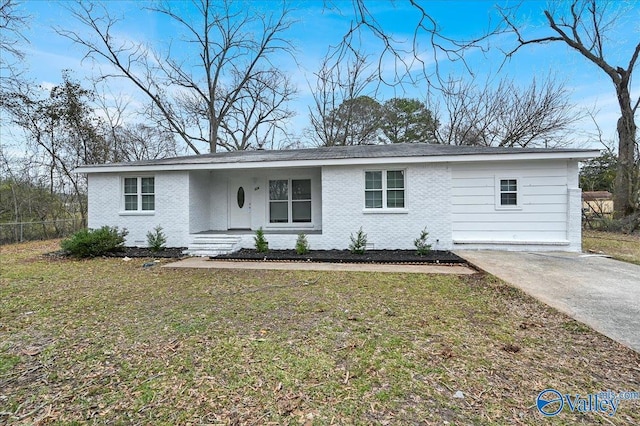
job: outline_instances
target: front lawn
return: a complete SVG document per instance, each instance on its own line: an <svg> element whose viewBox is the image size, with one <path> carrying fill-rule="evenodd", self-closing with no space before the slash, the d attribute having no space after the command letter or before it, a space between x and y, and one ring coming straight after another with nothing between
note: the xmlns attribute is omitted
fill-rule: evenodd
<svg viewBox="0 0 640 426"><path fill-rule="evenodd" d="M565 409L558 417L544 419L534 406L537 394L549 387L571 394L604 391L640 391L640 355L616 343L491 277L407 274L233 270L172 270L157 266L143 268L144 258L130 261L114 258L80 261L41 256L56 249L54 242L1 246L0 317L0 424L78 423L153 424L439 424L617 424L640 424L640 401L623 401L613 418L596 413L578 414ZM464 398L453 397L460 390Z"/></svg>

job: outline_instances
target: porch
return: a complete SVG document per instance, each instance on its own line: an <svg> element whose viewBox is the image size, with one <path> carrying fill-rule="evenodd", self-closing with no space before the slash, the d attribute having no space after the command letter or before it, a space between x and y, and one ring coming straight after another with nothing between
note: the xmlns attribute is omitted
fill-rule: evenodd
<svg viewBox="0 0 640 426"><path fill-rule="evenodd" d="M195 171L189 172L189 234L194 235L202 234L215 235L222 233L230 235L241 235L247 232L251 233L260 228L269 233L283 234L318 231L322 230L322 174L320 166L311 168L279 169L256 169Z"/></svg>
<svg viewBox="0 0 640 426"><path fill-rule="evenodd" d="M190 234L189 239L190 242L187 249L184 253L193 256L213 256L231 253L240 249L253 247L254 241L255 231L247 230L208 230ZM293 248L298 235L301 231L311 239L318 238L322 235L322 230L294 229L266 229L264 233L272 248Z"/></svg>

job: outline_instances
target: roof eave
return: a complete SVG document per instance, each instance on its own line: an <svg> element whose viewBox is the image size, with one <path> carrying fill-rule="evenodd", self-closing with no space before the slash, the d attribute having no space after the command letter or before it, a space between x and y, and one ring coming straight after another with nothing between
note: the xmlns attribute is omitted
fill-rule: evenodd
<svg viewBox="0 0 640 426"><path fill-rule="evenodd" d="M212 170L249 169L308 167L351 165L404 164L427 163L459 163L491 161L542 160L560 159L580 161L596 157L601 154L599 150L577 150L575 151L543 152L538 153L524 152L520 153L478 154L439 155L429 156L407 156L327 159L299 160L230 162L210 163L143 164L129 165L110 165L82 166L75 169L75 173L124 173L170 171Z"/></svg>

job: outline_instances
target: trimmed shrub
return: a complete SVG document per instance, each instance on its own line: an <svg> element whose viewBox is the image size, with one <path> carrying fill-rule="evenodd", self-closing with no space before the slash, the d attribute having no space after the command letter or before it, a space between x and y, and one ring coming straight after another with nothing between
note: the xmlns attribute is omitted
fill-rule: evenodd
<svg viewBox="0 0 640 426"><path fill-rule="evenodd" d="M425 255L431 251L431 245L427 243L428 233L425 227L421 232L419 238L413 241L416 248L417 255Z"/></svg>
<svg viewBox="0 0 640 426"><path fill-rule="evenodd" d="M303 255L308 253L309 251L309 244L305 234L303 233L299 233L296 242L295 249L297 254L299 255Z"/></svg>
<svg viewBox="0 0 640 426"><path fill-rule="evenodd" d="M146 236L149 249L154 253L164 250L167 240L162 227L158 224L153 230L148 232Z"/></svg>
<svg viewBox="0 0 640 426"><path fill-rule="evenodd" d="M269 249L268 248L268 242L265 237L262 227L261 227L256 231L255 235L256 234L254 238L256 251L260 253L267 253Z"/></svg>
<svg viewBox="0 0 640 426"><path fill-rule="evenodd" d="M350 235L350 239L351 243L350 242L349 248L350 252L356 254L364 254L366 250L367 238L367 234L363 232L362 227L360 227L359 231L355 234L355 238L353 234Z"/></svg>
<svg viewBox="0 0 640 426"><path fill-rule="evenodd" d="M128 233L126 229L119 231L117 227L104 226L98 229L85 229L77 232L67 239L63 240L61 244L62 249L72 256L83 258L101 256L111 253L123 250L124 246L125 238Z"/></svg>

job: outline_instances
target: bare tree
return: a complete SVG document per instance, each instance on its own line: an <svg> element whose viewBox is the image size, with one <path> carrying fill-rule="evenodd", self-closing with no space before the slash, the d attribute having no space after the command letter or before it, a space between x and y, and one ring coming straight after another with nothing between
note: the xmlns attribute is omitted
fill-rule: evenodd
<svg viewBox="0 0 640 426"><path fill-rule="evenodd" d="M80 165L106 162L109 158L109 149L100 131L102 123L95 115L90 104L93 94L71 79L68 74L63 73L63 83L51 89L48 97L42 98L42 92L15 92L10 95L11 102L6 105L12 124L24 130L29 144L29 165L41 178L30 181L40 187L45 181L51 195L65 195L72 201L69 205L76 205L84 223L86 223L86 177L73 172Z"/></svg>
<svg viewBox="0 0 640 426"><path fill-rule="evenodd" d="M24 59L24 53L21 49L21 43L27 41L23 33L29 22L29 17L19 9L19 3L14 0L0 0L0 53L0 79L5 80L15 77L19 72L16 68L16 64L10 61L12 60L19 61Z"/></svg>
<svg viewBox="0 0 640 426"><path fill-rule="evenodd" d="M231 107L230 112L221 122L226 140L222 146L228 150L244 150L252 148L272 148L276 144L275 137L289 134L285 124L289 118L294 117L295 112L287 108L286 103L296 94L296 89L287 76L280 71L274 69L256 76L246 83L244 93Z"/></svg>
<svg viewBox="0 0 640 426"><path fill-rule="evenodd" d="M341 63L333 63L331 59L331 53L324 57L320 69L316 74L316 86L311 88L314 101L313 105L309 108L309 116L312 129L309 133L310 138L319 146L346 145L349 134L348 128L359 103L351 101L364 96L364 92L375 79L376 74L370 70L366 56L355 53L347 60Z"/></svg>
<svg viewBox="0 0 640 426"><path fill-rule="evenodd" d="M279 13L266 14L250 7L251 3L236 3L231 1L193 0L190 4L198 13L188 16L169 3L150 9L167 17L187 34L183 46L197 46L197 51L190 55L194 62L180 60L184 52L155 50L140 43L118 39L115 29L118 20L110 15L106 7L79 1L72 10L73 16L88 29L91 35L64 29L57 29L59 34L83 46L87 56L99 61L103 60L115 68L115 74L105 73L104 77L125 77L144 93L151 103L158 122L181 138L194 153L199 154L198 143L205 143L211 152L215 152L218 146L228 149L235 149L250 146L245 142L237 143L237 135L227 133L234 123L246 123L249 116L252 130L263 127L273 130L276 116L282 118L282 107L294 94L284 75L273 66L272 59L279 54L292 55L292 45L283 37L293 23L289 18L289 11L284 5ZM256 101L254 89L261 87L262 97ZM247 108L262 111L258 114L248 112ZM263 104L269 100L271 104L266 109Z"/></svg>
<svg viewBox="0 0 640 426"><path fill-rule="evenodd" d="M408 5L414 13L403 24L414 32L408 40L394 35L385 25L384 20L379 19L369 6L377 2L369 0L350 0L350 11L335 2L324 0L324 6L329 10L335 10L347 16L352 16L351 24L326 61L332 64L340 64L353 55L361 53L361 39L367 34L378 41L376 79L378 83L394 86L408 81L412 84L425 81L428 86L439 88L442 82L439 62L454 61L462 63L464 68L471 71L465 57L468 51L484 51L488 49L484 42L492 35L500 33L500 28L489 23L486 31L468 39L459 39L448 36L443 32L437 21L427 10L428 0L409 0ZM400 2L390 2L395 7L406 7L408 3ZM387 75L388 63L392 64L391 74Z"/></svg>
<svg viewBox="0 0 640 426"><path fill-rule="evenodd" d="M107 137L108 144L118 150L113 149L113 154L117 161L135 161L157 159L177 156L176 141L173 133L167 131L154 126L149 126L142 123L123 123L116 127L111 129Z"/></svg>
<svg viewBox="0 0 640 426"><path fill-rule="evenodd" d="M22 33L28 21L28 16L19 10L19 4L14 0L0 0L0 49L5 53L0 56L4 57L3 61L6 60L6 53L18 58L23 58L24 54L19 47L20 41L26 41Z"/></svg>
<svg viewBox="0 0 640 426"><path fill-rule="evenodd" d="M554 9L544 10L549 30L549 35L527 38L514 19L516 10L502 9L502 16L509 29L517 36L517 47L505 53L509 59L525 46L558 42L565 44L578 54L597 67L610 78L614 86L620 111L620 117L617 123L618 145L618 168L615 187L614 202L617 216L631 215L638 208L639 172L636 157L638 141L636 137L637 127L635 116L640 105L640 95L636 97L631 95L630 86L634 70L640 54L640 41L635 45L626 64L620 66L613 63L612 58L607 56L606 45L608 34L619 21L621 11L605 1L587 0L572 0L565 15Z"/></svg>
<svg viewBox="0 0 640 426"><path fill-rule="evenodd" d="M152 126L136 121L140 116L139 112L131 110L130 104L122 94L106 93L104 87L99 87L94 80L93 91L97 94L95 98L97 111L103 117L102 132L109 150L107 162L113 162L134 161L172 157L178 155L175 134L158 126Z"/></svg>
<svg viewBox="0 0 640 426"><path fill-rule="evenodd" d="M19 4L14 0L0 0L0 108L3 108L8 100L6 97L13 91L18 90L18 86L24 83L23 73L24 53L21 48L22 42L28 42L23 33L29 22L29 17L19 9Z"/></svg>
<svg viewBox="0 0 640 426"><path fill-rule="evenodd" d="M437 141L444 144L519 147L556 147L570 143L569 135L573 129L572 125L582 118L582 113L576 110L569 100L567 91L564 85L551 78L547 78L540 84L534 80L529 87L521 89L511 80L501 80L495 88L487 83L478 86L472 81L465 81L451 79L443 91L443 125L438 128Z"/></svg>

